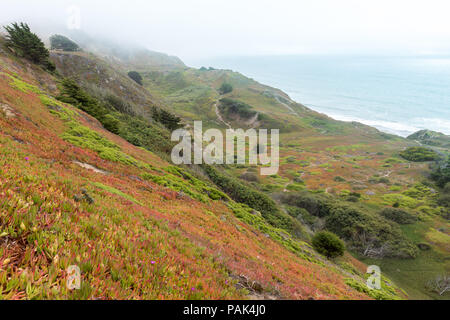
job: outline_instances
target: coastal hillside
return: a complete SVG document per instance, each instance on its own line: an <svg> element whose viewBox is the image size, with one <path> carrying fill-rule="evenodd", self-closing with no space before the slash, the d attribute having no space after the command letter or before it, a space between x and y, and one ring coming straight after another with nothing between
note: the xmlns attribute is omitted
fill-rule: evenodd
<svg viewBox="0 0 450 320"><path fill-rule="evenodd" d="M0 294L3 299L227 299L235 298L366 299L370 296L353 288L364 280L321 257L306 243L292 238L270 225L252 209L234 201L207 180L197 178L181 168L173 166L150 151L135 146L105 129L100 122L75 106L56 100L56 89L59 79L27 61L15 57L2 48L0 71L1 126L0 137L1 160L0 271ZM69 265L79 265L82 272L82 288L77 291L68 291L66 287L67 269ZM389 289L385 294L396 296L396 292ZM361 265L348 256L357 269Z"/></svg>
<svg viewBox="0 0 450 320"><path fill-rule="evenodd" d="M447 299L449 293L438 288L449 272L449 231L448 142L446 137L435 133L419 133L407 139L384 133L363 124L337 121L297 103L281 90L265 86L235 71L187 67L177 58L140 50L124 53L94 40L78 51L51 50L48 63L55 68L43 67L19 55L1 38L0 43L0 213L0 296L7 299L344 299ZM203 120L204 128L259 128L280 129L280 171L273 176L259 176L257 165L213 165L174 166L170 160L170 133L177 128L191 129L193 120ZM82 273L82 290L68 291L65 285L69 265L79 265ZM381 290L366 287L367 265L379 265L382 271ZM335 256L316 243L319 236L331 233L333 241L343 244Z"/></svg>

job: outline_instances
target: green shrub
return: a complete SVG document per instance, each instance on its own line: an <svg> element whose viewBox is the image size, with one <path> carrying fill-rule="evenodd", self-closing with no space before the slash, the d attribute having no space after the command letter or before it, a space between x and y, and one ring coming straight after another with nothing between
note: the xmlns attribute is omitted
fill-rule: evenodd
<svg viewBox="0 0 450 320"><path fill-rule="evenodd" d="M385 247L381 257L415 258L417 254L417 247L403 235L402 231L398 226L394 225L381 216L364 211L352 205L344 205L337 203L330 208L330 214L326 217L325 224L326 229L335 233L344 239L350 242L355 249L363 254L368 245L379 248Z"/></svg>
<svg viewBox="0 0 450 320"><path fill-rule="evenodd" d="M259 182L259 177L257 173L248 172L244 172L240 177L240 179L251 182Z"/></svg>
<svg viewBox="0 0 450 320"><path fill-rule="evenodd" d="M64 36L60 35L52 35L50 38L51 49L54 50L60 50L72 52L80 50L79 46L75 42Z"/></svg>
<svg viewBox="0 0 450 320"><path fill-rule="evenodd" d="M417 216L414 215L404 210L396 208L384 208L380 213L382 216L392 221L396 222L400 224L409 224L413 223L417 221Z"/></svg>
<svg viewBox="0 0 450 320"><path fill-rule="evenodd" d="M400 156L407 160L415 162L433 161L438 159L440 157L439 156L436 152L431 149L423 147L411 147L401 152L400 151Z"/></svg>
<svg viewBox="0 0 450 320"><path fill-rule="evenodd" d="M343 178L339 176L336 176L333 180L337 182L344 182L347 181Z"/></svg>
<svg viewBox="0 0 450 320"><path fill-rule="evenodd" d="M438 204L441 206L449 208L450 206L450 194L442 194L438 199Z"/></svg>
<svg viewBox="0 0 450 320"><path fill-rule="evenodd" d="M321 231L316 233L312 239L312 244L315 250L328 258L335 258L344 254L345 250L345 246L343 241L338 238L335 234L327 231Z"/></svg>
<svg viewBox="0 0 450 320"><path fill-rule="evenodd" d="M306 209L311 215L319 217L324 217L329 214L329 207L327 203L326 199L316 195L313 195L305 191L304 192L284 194L281 197L281 201L284 203L301 208Z"/></svg>
<svg viewBox="0 0 450 320"><path fill-rule="evenodd" d="M443 189L443 193L448 194L450 194L450 182L447 182L444 187Z"/></svg>
<svg viewBox="0 0 450 320"><path fill-rule="evenodd" d="M133 109L133 106L128 102L117 96L112 94L108 94L103 98L105 102L105 103L110 109L114 109L118 111L119 112L134 116L136 115Z"/></svg>
<svg viewBox="0 0 450 320"><path fill-rule="evenodd" d="M129 77L137 83L142 86L144 84L142 83L143 79L142 76L136 71L130 71L128 74Z"/></svg>
<svg viewBox="0 0 450 320"><path fill-rule="evenodd" d="M115 134L118 134L120 129L120 121L112 115L111 114L107 114L103 117L102 122L103 126L109 131Z"/></svg>
<svg viewBox="0 0 450 320"><path fill-rule="evenodd" d="M152 118L157 121L164 125L167 128L172 131L182 127L181 120L181 118L163 109L162 109L154 107L152 109Z"/></svg>
<svg viewBox="0 0 450 320"><path fill-rule="evenodd" d="M235 115L237 115L242 118L244 119L248 119L256 115L256 111L252 110L251 106L245 103L235 100L228 98L224 98L220 100L220 106L219 108L222 113L223 114L227 117L231 117Z"/></svg>
<svg viewBox="0 0 450 320"><path fill-rule="evenodd" d="M389 184L390 182L390 180L389 179L385 177L380 177L382 178L379 178L378 182L381 183L385 184Z"/></svg>
<svg viewBox="0 0 450 320"><path fill-rule="evenodd" d="M229 93L233 91L233 88L231 84L227 83L223 83L219 89L220 94L225 94Z"/></svg>
<svg viewBox="0 0 450 320"><path fill-rule="evenodd" d="M116 114L114 115L121 121L119 135L126 140L134 145L138 146L157 153L162 156L165 154L170 154L174 144L170 140L170 134L164 127L156 123L151 123L147 120L141 117L129 115L124 113Z"/></svg>
<svg viewBox="0 0 450 320"><path fill-rule="evenodd" d="M352 196L350 196L346 198L346 201L357 203L355 202L359 202L360 198L361 197Z"/></svg>
<svg viewBox="0 0 450 320"><path fill-rule="evenodd" d="M286 208L289 215L290 215L298 220L303 223L307 224L312 227L317 221L319 219L316 217L311 215L306 209L293 206L287 206Z"/></svg>
<svg viewBox="0 0 450 320"><path fill-rule="evenodd" d="M106 108L99 103L99 101L92 97L80 87L74 79L65 78L61 82L60 95L56 98L63 102L71 104L79 108L94 117L100 121L104 115L108 112Z"/></svg>
<svg viewBox="0 0 450 320"><path fill-rule="evenodd" d="M450 157L446 162L438 163L436 167L432 172L431 177L431 179L435 181L438 186L442 188L446 186L446 184L450 183ZM450 191L447 191L447 193L450 193Z"/></svg>

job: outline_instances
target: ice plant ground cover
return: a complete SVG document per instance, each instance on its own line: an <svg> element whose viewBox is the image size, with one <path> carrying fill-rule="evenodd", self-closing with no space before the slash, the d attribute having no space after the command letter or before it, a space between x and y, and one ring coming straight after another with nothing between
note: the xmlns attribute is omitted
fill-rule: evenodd
<svg viewBox="0 0 450 320"><path fill-rule="evenodd" d="M221 299L244 298L251 294L304 299L366 299L371 297L347 284L350 279L364 283L358 275L352 275L315 254L305 242L280 236L280 232L253 214L252 210L229 199L215 200L204 196L204 190L215 188L204 183L198 186L182 177L170 164L148 151L134 146L105 130L97 121L78 109L55 100L50 89L54 79L37 68L15 65L8 57L1 57L0 100L12 110L12 115L0 112L0 292L3 299L134 299ZM70 291L66 288L66 270L71 265L78 265L82 273L81 289ZM170 188L147 179L151 175L173 180ZM99 168L100 172L78 165L75 161ZM192 197L180 191L183 187L191 189ZM39 89L37 79L46 82Z"/></svg>
<svg viewBox="0 0 450 320"><path fill-rule="evenodd" d="M410 139L389 135L362 124L339 122L311 110L292 100L282 91L263 85L236 72L226 70L188 68L180 61L149 52L131 61L108 60L89 52L51 52L50 56L58 71L53 75L17 57L3 47L0 62L0 283L2 298L78 298L217 299L240 298L263 299L351 299L446 298L440 287L448 268L445 258L449 251L447 190L428 177L437 165L420 156L425 147L415 148L420 144L433 144L433 159L448 155L448 135L418 134ZM195 120L202 120L205 132L212 129L226 133L226 128L280 129L277 174L259 175L262 166L246 164L176 165L170 158L170 132L182 126L190 133ZM311 247L314 237L322 230L332 231L345 242L345 256L326 258ZM381 267L380 291L366 285L368 265ZM67 290L74 271L81 274L79 290ZM131 68L142 75L142 86L126 74ZM240 152L255 149L250 142L239 148Z"/></svg>

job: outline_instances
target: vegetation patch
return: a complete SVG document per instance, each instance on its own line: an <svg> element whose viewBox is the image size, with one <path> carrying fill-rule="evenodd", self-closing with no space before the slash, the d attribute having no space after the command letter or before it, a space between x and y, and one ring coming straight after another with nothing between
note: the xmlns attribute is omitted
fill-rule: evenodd
<svg viewBox="0 0 450 320"><path fill-rule="evenodd" d="M220 100L220 110L222 114L228 118L232 119L237 116L243 119L249 119L256 115L256 111L252 110L251 106L245 103L235 100L228 98L224 98Z"/></svg>
<svg viewBox="0 0 450 320"><path fill-rule="evenodd" d="M400 156L407 160L415 162L420 162L433 161L439 159L439 155L434 151L431 149L423 147L412 147L400 152Z"/></svg>
<svg viewBox="0 0 450 320"><path fill-rule="evenodd" d="M345 245L343 241L338 238L335 234L327 231L321 231L316 233L312 239L312 244L315 250L328 258L335 258L344 254L345 250Z"/></svg>

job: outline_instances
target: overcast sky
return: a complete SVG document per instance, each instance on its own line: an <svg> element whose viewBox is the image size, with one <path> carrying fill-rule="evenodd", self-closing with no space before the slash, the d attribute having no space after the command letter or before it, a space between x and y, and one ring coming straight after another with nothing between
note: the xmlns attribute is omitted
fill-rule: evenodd
<svg viewBox="0 0 450 320"><path fill-rule="evenodd" d="M0 23L4 24L13 21L27 21L35 30L47 25L74 25L74 12L67 9L74 5L80 9L81 30L91 34L107 35L119 39L133 40L153 50L165 52L185 59L229 55L234 55L324 53L404 55L429 54L450 54L450 0L256 0L125 0L83 0L77 1L53 0L13 0L3 4L0 13Z"/></svg>

